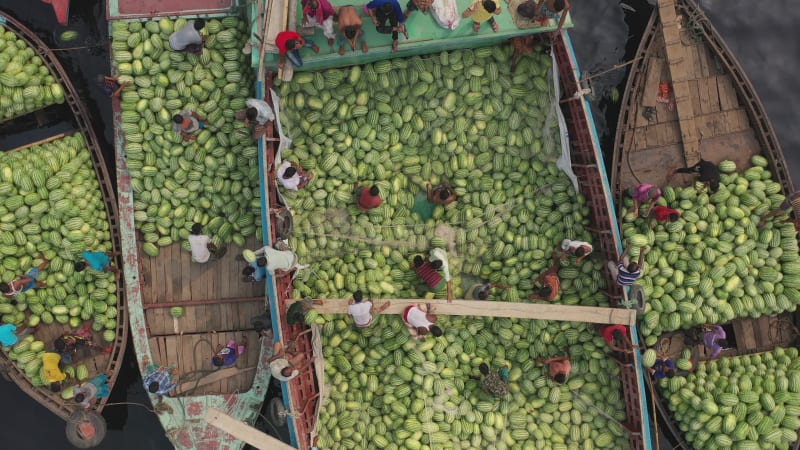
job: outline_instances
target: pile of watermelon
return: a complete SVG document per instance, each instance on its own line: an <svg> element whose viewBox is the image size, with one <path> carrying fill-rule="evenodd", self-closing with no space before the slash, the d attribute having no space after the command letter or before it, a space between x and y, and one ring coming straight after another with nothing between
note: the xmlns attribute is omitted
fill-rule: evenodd
<svg viewBox="0 0 800 450"><path fill-rule="evenodd" d="M56 81L42 60L26 42L0 24L0 122L14 118L45 107L52 104L63 103L65 99L63 89Z"/></svg>
<svg viewBox="0 0 800 450"><path fill-rule="evenodd" d="M89 151L81 134L50 140L45 143L0 154L0 265L0 280L7 282L14 280L42 262L42 255L50 261L37 279L46 283L45 287L29 290L14 297L15 305L9 297L0 296L0 317L3 323L14 323L19 328L64 324L64 330L78 327L91 320L94 332L101 332L105 341L112 342L116 339L117 319L117 285L113 274L89 270L74 272L74 262L82 260L82 251L112 251L108 217ZM5 350L31 378L35 385L40 385L41 354L45 344L33 344L30 339Z"/></svg>
<svg viewBox="0 0 800 450"><path fill-rule="evenodd" d="M660 384L674 417L688 442L698 449L723 449L732 448L750 450L789 449L791 443L797 440L797 431L800 427L800 362L796 348L777 348L770 352L732 357L700 363L693 374L662 379Z"/></svg>
<svg viewBox="0 0 800 450"><path fill-rule="evenodd" d="M218 244L231 242L243 247L246 237L260 234L260 207L257 147L248 128L233 117L235 113L244 109L246 99L252 95L253 81L248 59L241 50L247 39L247 24L234 17L207 20L203 32L207 37L201 56L170 50L168 40L171 33L187 24L185 19L170 20L165 18L143 22L113 22L112 27L113 64L121 82L132 81L136 88L126 88L121 95L121 126L125 139L124 148L134 194L135 225L144 235L143 252L156 257L161 247L186 239L193 223L200 223ZM173 131L172 117L184 110L194 111L209 122L209 126L197 133L195 141L186 142Z"/></svg>
<svg viewBox="0 0 800 450"><path fill-rule="evenodd" d="M648 301L640 329L652 346L661 333L709 323L724 323L737 318L794 311L800 301L800 255L798 251L797 233L792 223L781 223L779 218L767 221L762 229L757 228L760 219L784 202L780 184L772 180L765 158L757 155L752 158L753 166L739 174L733 161L724 161L719 165L723 173L719 190L712 194L701 185L682 188L665 187L659 203L682 211L682 217L676 222L656 225L652 230L647 228L647 219L624 213L623 236L631 241L634 258L642 246L650 246L642 276L638 282L644 289ZM625 206L630 207L629 198Z"/></svg>
<svg viewBox="0 0 800 450"><path fill-rule="evenodd" d="M589 217L583 196L577 193L568 177L555 166L561 150L555 106L552 101L551 59L542 53L522 60L515 75L508 69L509 48L490 47L383 61L341 69L297 73L291 82L275 82L281 99L281 121L294 143L282 156L315 173L313 181L301 191L281 191L294 215L295 228L290 242L302 261L313 267L295 280L294 296L347 297L357 288L376 297L417 298L425 294L409 264L414 255L439 246L448 250L456 297L463 295L461 279L498 282L509 288L493 291L492 298L516 302L533 292L529 281L552 264L550 256L564 238L592 241L584 227ZM563 290L557 301L565 304L606 305L608 300L600 291L605 285L601 260L589 258L578 267L567 261L560 272ZM434 207L429 218L416 211L429 183L433 185L447 180L459 195L456 203ZM383 205L365 212L357 210L353 193L353 183L378 186Z"/></svg>

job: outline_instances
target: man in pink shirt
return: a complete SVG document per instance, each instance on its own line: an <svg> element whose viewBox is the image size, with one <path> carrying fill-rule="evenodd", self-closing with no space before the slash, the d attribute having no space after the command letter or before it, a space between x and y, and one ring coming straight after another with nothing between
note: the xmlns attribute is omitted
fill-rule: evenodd
<svg viewBox="0 0 800 450"><path fill-rule="evenodd" d="M627 192L633 200L634 204L634 208L633 212L635 216L639 216L639 206L649 201L652 203L644 215L648 217L652 210L656 205L657 200L661 197L662 193L659 188L651 184L640 184L636 186L629 188Z"/></svg>
<svg viewBox="0 0 800 450"><path fill-rule="evenodd" d="M333 24L335 13L334 9L328 0L302 0L303 12L303 18L302 22L303 26L310 25L320 28L323 32L327 39L329 46L333 46L335 34Z"/></svg>

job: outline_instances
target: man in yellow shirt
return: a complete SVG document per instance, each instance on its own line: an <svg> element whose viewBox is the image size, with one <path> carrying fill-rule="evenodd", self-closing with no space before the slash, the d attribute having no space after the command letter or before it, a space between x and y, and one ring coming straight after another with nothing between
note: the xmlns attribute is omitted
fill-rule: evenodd
<svg viewBox="0 0 800 450"><path fill-rule="evenodd" d="M463 18L472 17L473 23L473 32L479 32L482 22L488 22L491 26L494 32L498 32L498 25L493 16L501 14L501 8L496 4L494 0L476 0L471 7L464 11L462 15Z"/></svg>
<svg viewBox="0 0 800 450"><path fill-rule="evenodd" d="M50 383L51 390L58 393L61 389L61 382L68 376L60 369L59 364L62 357L57 353L46 352L42 357L43 365L43 381Z"/></svg>

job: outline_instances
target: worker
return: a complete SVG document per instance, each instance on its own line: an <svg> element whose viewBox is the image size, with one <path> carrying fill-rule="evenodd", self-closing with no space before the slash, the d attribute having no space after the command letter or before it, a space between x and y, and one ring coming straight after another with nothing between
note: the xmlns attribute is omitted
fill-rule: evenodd
<svg viewBox="0 0 800 450"><path fill-rule="evenodd" d="M639 216L639 210L640 206L649 201L650 205L644 216L647 217L655 206L657 201L662 195L662 191L657 187L651 184L643 183L628 189L627 193L633 200L634 206L633 215L637 217Z"/></svg>
<svg viewBox="0 0 800 450"><path fill-rule="evenodd" d="M100 399L110 396L110 390L108 384L108 378L106 374L101 374L74 388L73 393L73 400L86 410L90 409L95 399Z"/></svg>
<svg viewBox="0 0 800 450"><path fill-rule="evenodd" d="M299 300L291 304L287 310L286 316L288 325L292 325L305 322L305 314L316 305L322 305L324 301L307 297L302 300Z"/></svg>
<svg viewBox="0 0 800 450"><path fill-rule="evenodd" d="M333 22L336 16L336 12L331 4L328 0L302 0L303 18L301 22L303 26L313 26L321 29L326 37L329 46L333 46L335 34L333 26Z"/></svg>
<svg viewBox="0 0 800 450"><path fill-rule="evenodd" d="M231 339L224 347L221 343L217 346L215 355L211 358L212 364L216 367L226 367L234 365L239 356L245 353L247 342L247 337L243 335L238 345L234 339Z"/></svg>
<svg viewBox="0 0 800 450"><path fill-rule="evenodd" d="M288 248L288 244L283 243L283 241L277 241L275 247L282 246L283 251L268 245L254 251L247 251L245 259L248 263L256 261L259 256L266 258L266 270L271 276L276 277L287 275L292 271L297 270L301 270L309 266L306 264L299 264L297 256L295 252Z"/></svg>
<svg viewBox="0 0 800 450"><path fill-rule="evenodd" d="M481 381L482 390L486 393L498 398L504 397L509 393L508 378L508 367L506 366L499 370L491 371L489 367L486 363L481 363L479 366L479 370L483 377ZM471 377L475 379L479 377Z"/></svg>
<svg viewBox="0 0 800 450"><path fill-rule="evenodd" d="M638 263L634 263L630 262L627 255L630 249L630 242L627 240L625 241L626 247L619 261L609 261L608 266L611 276L620 286L627 286L632 285L641 275L642 266L645 255L649 249L649 247L642 247L640 251Z"/></svg>
<svg viewBox="0 0 800 450"><path fill-rule="evenodd" d="M593 250L593 246L588 242L576 240L565 239L561 242L562 260L566 259L566 256L569 255L577 257L576 264L580 264Z"/></svg>
<svg viewBox="0 0 800 450"><path fill-rule="evenodd" d="M560 285L560 281L558 275L558 271L560 268L560 255L554 251L551 255L553 262L553 266L541 274L536 278L531 280L531 284L539 283L540 282L542 286L535 292L529 295L529 299L543 299L551 302L559 295Z"/></svg>
<svg viewBox="0 0 800 450"><path fill-rule="evenodd" d="M716 359L727 345L726 334L725 330L720 325L705 325L703 328L705 332L703 342L707 352L710 351L707 359Z"/></svg>
<svg viewBox="0 0 800 450"><path fill-rule="evenodd" d="M453 295L451 279L451 275L449 269L449 264L446 251L442 248L437 247L430 250L430 260L432 263L436 261L441 261L441 269L444 275L444 280L446 284L446 291L447 301L450 303L453 299Z"/></svg>
<svg viewBox="0 0 800 450"><path fill-rule="evenodd" d="M8 323L0 325L0 346L12 346L18 343L19 339L24 336L31 333L33 329L27 327L18 333L16 331L17 327L13 324Z"/></svg>
<svg viewBox="0 0 800 450"><path fill-rule="evenodd" d="M248 127L252 121L254 124L253 135L253 139L257 140L264 136L266 132L266 124L274 119L274 114L269 104L263 100L254 98L248 98L245 103L246 108L238 112L234 115L235 119L243 122Z"/></svg>
<svg viewBox="0 0 800 450"><path fill-rule="evenodd" d="M798 223L800 223L798 211L800 211L800 190L787 196L777 209L769 213L758 222L758 228L762 228L768 219L784 214L790 211L794 216L794 220L790 217L782 221L785 223L793 222L797 230L798 226Z"/></svg>
<svg viewBox="0 0 800 450"><path fill-rule="evenodd" d="M288 359L286 358L287 354L280 341L276 341L273 347L273 355L268 361L271 373L273 377L281 381L290 381L296 377L314 362L310 359L303 364L304 357L303 353L298 353L292 356Z"/></svg>
<svg viewBox="0 0 800 450"><path fill-rule="evenodd" d="M42 255L39 258L43 261L37 266L32 268L23 276L10 282L0 282L0 292L6 297L15 297L19 294L29 290L46 286L45 281L38 281L41 271L49 265L49 260Z"/></svg>
<svg viewBox="0 0 800 450"><path fill-rule="evenodd" d="M619 324L600 326L600 334L611 349L611 350L626 353L632 353L633 349L638 348L638 346L634 346L627 335L627 330L625 326ZM626 342L630 348L630 349L615 345L615 339Z"/></svg>
<svg viewBox="0 0 800 450"><path fill-rule="evenodd" d="M681 216L681 212L677 210L661 205L657 205L653 210L648 223L648 227L652 227L654 221L659 222L674 222L678 220Z"/></svg>
<svg viewBox="0 0 800 450"><path fill-rule="evenodd" d="M205 38L200 32L205 26L205 20L200 18L194 20L188 21L184 26L172 33L169 37L169 44L171 49L175 51L183 51L197 55L201 55Z"/></svg>
<svg viewBox="0 0 800 450"><path fill-rule="evenodd" d="M187 110L183 110L173 116L173 131L181 136L184 141L193 141L197 139L196 133L204 129L208 126L208 121L194 111Z"/></svg>
<svg viewBox="0 0 800 450"><path fill-rule="evenodd" d="M159 403L163 402L163 396L167 394L177 387L176 381L178 376L177 368L173 366L168 367L160 366L150 363L149 357L146 354L142 360L143 367L142 374L142 379L145 389L152 395L156 395Z"/></svg>
<svg viewBox="0 0 800 450"><path fill-rule="evenodd" d="M282 163L278 168L276 172L276 177L286 189L296 191L304 188L314 177L314 173L310 171L306 172L297 164L287 160Z"/></svg>
<svg viewBox="0 0 800 450"><path fill-rule="evenodd" d="M716 164L702 159L698 163L690 167L682 168L677 168L672 171L669 176L668 181L677 173L692 174L699 174L698 182L699 181L707 185L712 193L717 192L721 179L720 172Z"/></svg>
<svg viewBox="0 0 800 450"><path fill-rule="evenodd" d="M489 296L491 289L496 288L503 289L507 289L507 287L499 283L479 283L473 285L468 289L464 295L465 299L478 300L487 300Z"/></svg>
<svg viewBox="0 0 800 450"><path fill-rule="evenodd" d="M253 262L248 264L243 270L242 273L243 277L243 281L248 282L257 282L263 280L265 276L266 278L267 272L266 266L267 262L266 258L262 257Z"/></svg>
<svg viewBox="0 0 800 450"><path fill-rule="evenodd" d="M352 51L355 51L357 46L360 45L363 54L368 52L368 46L364 37L364 32L362 26L364 23L353 5L346 5L339 8L338 13L338 24L339 36L336 44L339 55L345 55L345 41L348 43Z"/></svg>
<svg viewBox="0 0 800 450"><path fill-rule="evenodd" d="M462 13L462 18L472 17L473 23L473 32L478 32L482 24L485 22L489 23L493 31L497 32L499 27L493 15L498 15L502 12L500 6L493 0L476 0L471 6Z"/></svg>
<svg viewBox="0 0 800 450"><path fill-rule="evenodd" d="M348 313L353 319L355 327L362 328L368 327L372 324L373 318L372 312L373 310L373 304L371 300L363 301L363 295L362 291L358 290L353 293L353 298L348 301ZM386 310L390 306L390 302L388 300L379 307L375 309L375 313L378 314Z"/></svg>
<svg viewBox="0 0 800 450"><path fill-rule="evenodd" d="M74 263L74 268L75 272L80 272L84 270L88 267L98 272L112 272L118 275L120 270L113 263L112 258L119 255L119 252L84 251L80 254L83 260Z"/></svg>
<svg viewBox="0 0 800 450"><path fill-rule="evenodd" d="M319 53L319 48L311 39L307 40L294 31L289 30L279 32L276 36L275 44L278 49L279 55L279 60L278 67L282 70L285 64L285 59L288 58L294 67L298 68L303 66L303 62L299 50L303 48L311 48L315 53Z"/></svg>
<svg viewBox="0 0 800 450"><path fill-rule="evenodd" d="M354 185L354 191L356 199L356 203L360 211L365 211L379 207L382 203L382 200L380 196L380 191L377 185L374 185L370 187L360 186L357 181Z"/></svg>
<svg viewBox="0 0 800 450"><path fill-rule="evenodd" d="M405 26L406 18L400 5L398 0L373 0L364 5L363 9L372 20L376 27L376 32L384 34L392 33L392 43L391 52L394 53L398 50L398 31L403 33L408 40L408 33Z"/></svg>
<svg viewBox="0 0 800 450"><path fill-rule="evenodd" d="M557 31L561 29L566 19L567 14L570 8L570 4L569 0L526 0L518 6L517 12L521 16L533 21L538 21L540 26L545 26L549 25L549 20L554 19L558 20Z"/></svg>
<svg viewBox="0 0 800 450"><path fill-rule="evenodd" d="M217 247L208 235L203 234L202 225L198 223L194 223L191 228L191 233L188 238L193 262L200 263L205 263L212 259L217 259L223 256L228 248L224 247Z"/></svg>
<svg viewBox="0 0 800 450"><path fill-rule="evenodd" d="M111 344L104 348L93 342L91 330L91 322L86 322L82 327L72 332L68 332L61 335L54 340L54 347L59 354L64 363L68 364L72 363L74 356L78 350L83 348L100 350L104 353L110 353L112 348Z"/></svg>
<svg viewBox="0 0 800 450"><path fill-rule="evenodd" d="M435 309L432 305L428 304L424 305L419 304L406 307L402 316L403 320L412 336L422 340L429 333L436 337L442 336L443 332L435 323L438 318L432 313Z"/></svg>
<svg viewBox="0 0 800 450"><path fill-rule="evenodd" d="M654 365L649 370L655 380L660 380L664 378L673 378L676 374L675 370L676 368L674 362L669 358L664 356L662 357L658 357Z"/></svg>
<svg viewBox="0 0 800 450"><path fill-rule="evenodd" d="M446 205L451 203L456 200L457 196L454 189L450 185L448 182L443 182L432 188L430 183L427 184L427 199L430 203L442 205Z"/></svg>
<svg viewBox="0 0 800 450"><path fill-rule="evenodd" d="M544 365L548 365L550 378L558 384L562 384L565 383L571 370L571 364L568 353L564 356L559 356L543 360L537 357L537 361Z"/></svg>
<svg viewBox="0 0 800 450"><path fill-rule="evenodd" d="M45 352L42 357L42 369L43 375L42 379L45 383L49 383L52 392L60 392L61 388L61 382L68 376L60 368L61 354L50 352Z"/></svg>

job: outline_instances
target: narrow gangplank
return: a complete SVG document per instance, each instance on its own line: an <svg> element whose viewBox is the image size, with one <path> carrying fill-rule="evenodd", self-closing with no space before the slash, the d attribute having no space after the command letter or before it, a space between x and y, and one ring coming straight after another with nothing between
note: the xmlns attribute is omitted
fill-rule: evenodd
<svg viewBox="0 0 800 450"><path fill-rule="evenodd" d="M262 450L296 450L296 449L266 434L239 421L215 408L208 408L204 418L206 422L235 437L247 443L252 446Z"/></svg>
<svg viewBox="0 0 800 450"><path fill-rule="evenodd" d="M628 326L634 325L636 321L636 314L634 310L553 304L485 301L457 299L450 302L443 300L413 299L377 299L372 301L377 307L388 301L392 303L382 314L401 314L407 306L428 303L434 306L436 314L467 316L501 317L582 322L604 324L620 324ZM324 304L314 306L315 310L323 314L346 314L349 299L320 299Z"/></svg>

